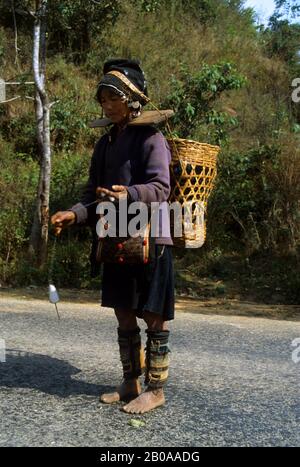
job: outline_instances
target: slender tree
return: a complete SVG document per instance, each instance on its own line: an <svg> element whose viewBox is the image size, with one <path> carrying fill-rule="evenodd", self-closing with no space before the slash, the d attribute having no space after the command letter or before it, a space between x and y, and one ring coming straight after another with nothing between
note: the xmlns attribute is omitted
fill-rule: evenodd
<svg viewBox="0 0 300 467"><path fill-rule="evenodd" d="M45 86L46 52L46 28L47 6L47 0L36 0L35 4L33 38L33 70L36 89L35 96L35 106L37 126L37 138L38 142L40 170L38 187L37 192L37 200L35 213L31 233L29 251L31 255L34 255L39 266L43 265L47 256L48 228L49 216L49 203L50 189L51 167L50 123L50 105Z"/></svg>

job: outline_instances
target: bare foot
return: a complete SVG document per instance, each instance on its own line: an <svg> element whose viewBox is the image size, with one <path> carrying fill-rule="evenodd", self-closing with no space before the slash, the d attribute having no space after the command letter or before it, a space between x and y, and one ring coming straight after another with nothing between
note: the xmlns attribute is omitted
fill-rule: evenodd
<svg viewBox="0 0 300 467"><path fill-rule="evenodd" d="M121 385L117 387L116 391L111 393L102 394L100 397L100 401L107 404L111 404L115 402L126 401L134 399L141 393L141 389L140 382L136 379L133 380L123 381Z"/></svg>
<svg viewBox="0 0 300 467"><path fill-rule="evenodd" d="M159 388L160 389L149 389L147 390L122 408L122 410L128 413L142 414L162 405L165 403L165 399L163 389Z"/></svg>

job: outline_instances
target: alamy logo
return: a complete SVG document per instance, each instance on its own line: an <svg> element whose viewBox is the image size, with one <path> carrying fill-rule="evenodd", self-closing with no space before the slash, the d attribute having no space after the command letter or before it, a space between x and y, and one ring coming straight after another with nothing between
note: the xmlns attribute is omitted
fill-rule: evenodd
<svg viewBox="0 0 300 467"><path fill-rule="evenodd" d="M295 78L292 83L292 86L296 88L293 92L292 95L292 99L294 103L299 103L300 101L300 78Z"/></svg>
<svg viewBox="0 0 300 467"><path fill-rule="evenodd" d="M297 338L293 340L291 345L296 348L292 353L292 358L293 362L297 364L298 363L300 362L300 338Z"/></svg>
<svg viewBox="0 0 300 467"><path fill-rule="evenodd" d="M0 363L5 363L6 361L6 348L5 341L4 339L0 339Z"/></svg>
<svg viewBox="0 0 300 467"><path fill-rule="evenodd" d="M128 236L135 237L143 234L150 217L151 221L151 237L167 237L171 235L169 219L172 213L172 233L174 237L182 237L183 233L186 235L193 235L196 229L203 229L205 221L204 217L205 213L205 207L203 202L197 201L184 203L174 202L170 204L166 202L161 203L155 202L148 204L141 202L133 202L128 206L126 200L121 200L117 208L113 202L107 201L99 203L96 211L100 216L96 226L97 233L100 238L107 237Z"/></svg>

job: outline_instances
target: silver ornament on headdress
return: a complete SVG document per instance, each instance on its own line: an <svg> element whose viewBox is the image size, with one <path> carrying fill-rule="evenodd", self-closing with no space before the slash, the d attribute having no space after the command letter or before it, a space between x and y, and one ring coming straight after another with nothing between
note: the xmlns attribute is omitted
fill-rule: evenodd
<svg viewBox="0 0 300 467"><path fill-rule="evenodd" d="M129 107L135 110L139 109L141 104L140 103L139 101L133 101L127 105L129 106Z"/></svg>

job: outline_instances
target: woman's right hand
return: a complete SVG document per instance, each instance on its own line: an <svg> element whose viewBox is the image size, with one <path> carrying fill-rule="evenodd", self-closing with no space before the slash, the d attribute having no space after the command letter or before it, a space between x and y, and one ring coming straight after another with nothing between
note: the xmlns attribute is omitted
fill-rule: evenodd
<svg viewBox="0 0 300 467"><path fill-rule="evenodd" d="M54 226L54 235L58 236L61 232L64 229L70 226L75 223L76 219L76 214L72 211L58 211L58 212L51 216L51 222Z"/></svg>

